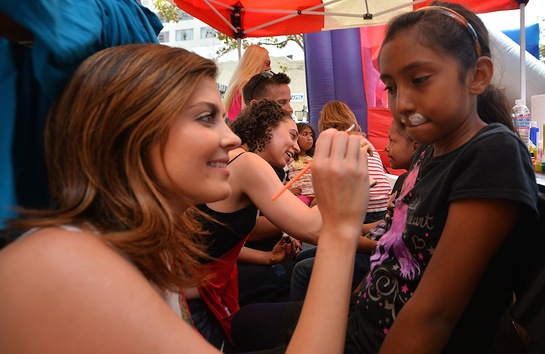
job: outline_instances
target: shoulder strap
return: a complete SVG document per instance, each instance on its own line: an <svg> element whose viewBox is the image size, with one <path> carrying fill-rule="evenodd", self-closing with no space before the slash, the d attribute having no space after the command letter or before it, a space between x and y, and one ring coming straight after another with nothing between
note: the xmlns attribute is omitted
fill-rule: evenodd
<svg viewBox="0 0 545 354"><path fill-rule="evenodd" d="M231 159L227 164L228 165L235 160L240 156L248 151L244 151L240 153Z"/></svg>

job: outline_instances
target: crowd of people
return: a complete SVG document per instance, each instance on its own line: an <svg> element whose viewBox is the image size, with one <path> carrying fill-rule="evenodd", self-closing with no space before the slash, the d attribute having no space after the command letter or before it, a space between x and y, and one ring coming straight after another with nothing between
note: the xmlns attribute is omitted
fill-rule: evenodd
<svg viewBox="0 0 545 354"><path fill-rule="evenodd" d="M395 17L388 25L378 59L392 117L385 149L391 166L403 172L391 186L379 155L347 103L335 100L323 105L316 124L294 122L288 74L272 72L268 50L253 44L241 58L225 97L221 98L216 82L217 64L187 50L151 43L117 45L92 54L78 67L49 111L43 135L52 206L47 209L19 209L20 217L9 220L7 232L19 236L0 251L0 345L5 353L149 353L184 352L213 353L491 353L499 322L512 304L519 274L514 261L523 256L533 226L538 217L538 192L529 152L514 130L507 98L491 83L494 71L487 31L479 17L461 5L436 1L429 6Z"/></svg>

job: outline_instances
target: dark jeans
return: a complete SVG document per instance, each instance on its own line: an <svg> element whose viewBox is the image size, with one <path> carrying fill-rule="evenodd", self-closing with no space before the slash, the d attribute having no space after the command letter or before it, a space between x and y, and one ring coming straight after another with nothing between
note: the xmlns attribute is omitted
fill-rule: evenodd
<svg viewBox="0 0 545 354"><path fill-rule="evenodd" d="M194 325L197 331L210 343L225 353L233 353L235 352L221 325L214 315L209 310L205 302L200 299L195 300L189 300L187 301Z"/></svg>
<svg viewBox="0 0 545 354"><path fill-rule="evenodd" d="M291 280L290 297L290 301L295 301L304 300L306 294L315 260L316 246L312 249L308 249L308 252L304 256L308 257L297 262L294 267ZM352 287L354 288L359 285L370 268L370 254L364 253L357 253L355 257L354 273L353 274Z"/></svg>
<svg viewBox="0 0 545 354"><path fill-rule="evenodd" d="M238 353L280 354L285 353L287 344L292 336L300 314L302 306L302 302L295 302L267 303L249 305L243 308L234 316L232 324L232 336Z"/></svg>
<svg viewBox="0 0 545 354"><path fill-rule="evenodd" d="M295 301L304 300L310 279L315 259L316 251L316 246L309 247L300 252L296 258L296 263L292 273L290 293L290 300ZM366 253L357 253L355 257L355 262L352 286L354 288L359 285L370 268L370 254ZM365 220L365 223L371 223L383 219L387 211L382 212L367 213Z"/></svg>
<svg viewBox="0 0 545 354"><path fill-rule="evenodd" d="M289 295L289 290L291 275L294 263L291 259L281 264L271 266L265 265L243 264L238 264L239 280L239 304L242 306L253 303L286 301Z"/></svg>

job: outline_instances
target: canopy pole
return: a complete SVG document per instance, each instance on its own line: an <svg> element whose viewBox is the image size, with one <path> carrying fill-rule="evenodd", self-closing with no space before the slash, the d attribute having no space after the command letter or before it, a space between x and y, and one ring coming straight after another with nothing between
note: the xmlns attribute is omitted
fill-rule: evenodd
<svg viewBox="0 0 545 354"><path fill-rule="evenodd" d="M521 77L520 85L521 83L520 91L521 95L520 98L526 102L526 62L525 58L526 48L525 22L525 9L526 3L525 1L521 1L519 6L520 10L520 79Z"/></svg>
<svg viewBox="0 0 545 354"><path fill-rule="evenodd" d="M241 38L237 38L237 44L238 58L240 61L241 57L241 52L242 42L241 44L242 39Z"/></svg>

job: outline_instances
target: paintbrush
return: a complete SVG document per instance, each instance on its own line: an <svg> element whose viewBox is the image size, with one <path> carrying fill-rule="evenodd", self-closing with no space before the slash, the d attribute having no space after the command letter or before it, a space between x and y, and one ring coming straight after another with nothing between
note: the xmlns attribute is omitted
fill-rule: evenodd
<svg viewBox="0 0 545 354"><path fill-rule="evenodd" d="M311 168L311 161L297 174L275 194L272 198L273 201L277 199L281 194L287 190L303 175ZM351 125L345 132L349 132L355 129L355 124Z"/></svg>

